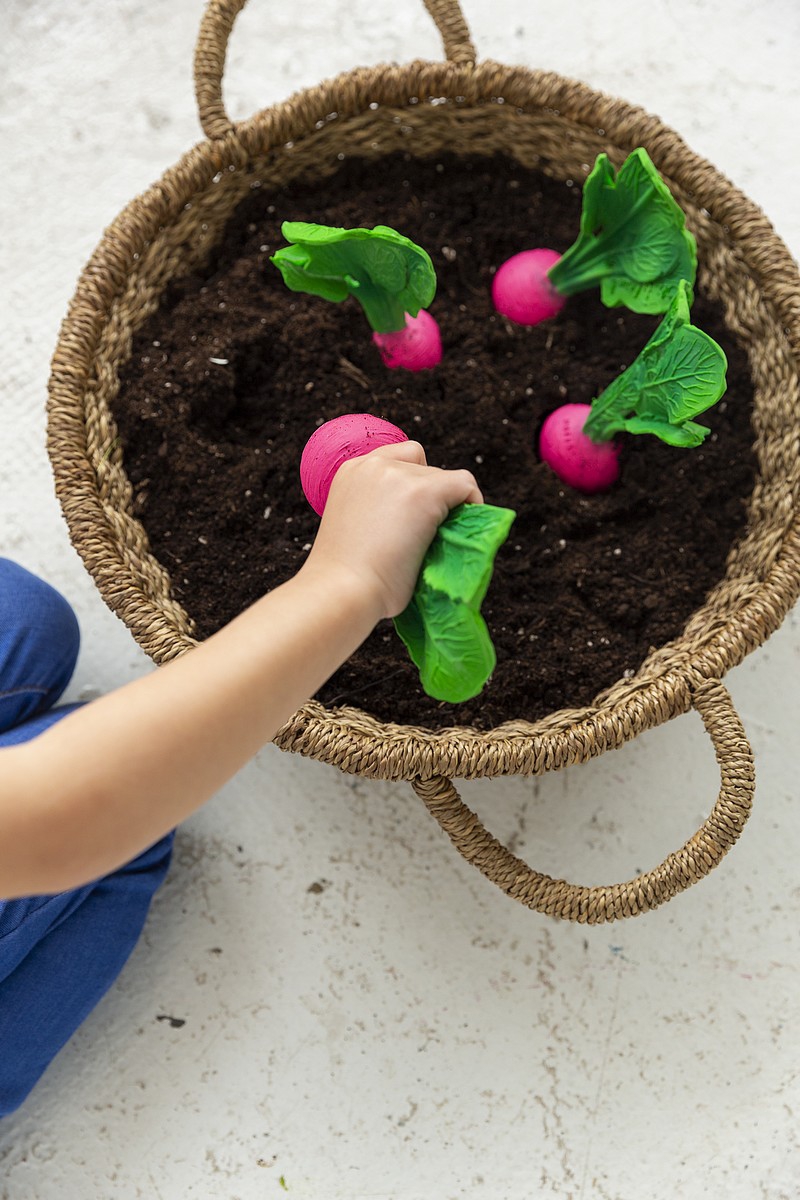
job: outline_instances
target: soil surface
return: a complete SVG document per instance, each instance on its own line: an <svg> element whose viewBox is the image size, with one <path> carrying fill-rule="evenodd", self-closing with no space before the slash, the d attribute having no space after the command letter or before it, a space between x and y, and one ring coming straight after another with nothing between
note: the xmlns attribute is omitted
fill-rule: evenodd
<svg viewBox="0 0 800 1200"><path fill-rule="evenodd" d="M558 317L531 330L513 326L494 312L490 294L491 274L513 252L541 245L564 251L578 235L580 183L569 186L500 158L418 160L400 153L377 163L352 158L325 184L297 182L279 194L258 186L236 210L206 269L175 284L135 341L115 409L136 507L157 557L170 573L175 592L205 638L297 570L310 548L319 522L301 493L298 470L303 446L318 424L345 412L365 411L389 419L425 445L431 464L472 469L488 501L518 511L509 539L499 553L483 612L497 651L497 670L479 698L454 707L428 699L391 623L386 621L317 694L326 705L355 705L385 720L440 728L456 724L486 729L511 718L535 720L558 708L587 705L599 691L638 667L651 648L674 638L722 574L730 547L743 530L755 469L750 420L752 389L746 357L731 336L716 305L697 295L692 321L714 337L728 355L728 393L702 420L713 432L697 450L674 449L649 436L626 439L621 482L606 494L588 497L566 488L536 456L537 432L546 414L563 402L589 402L634 360L659 320L603 306L595 292L572 298ZM359 305L351 299L340 305L288 291L268 257L283 245L281 221L302 220L346 227L388 224L429 250L439 286L430 310L441 326L445 359L434 371L415 374L384 368Z"/></svg>

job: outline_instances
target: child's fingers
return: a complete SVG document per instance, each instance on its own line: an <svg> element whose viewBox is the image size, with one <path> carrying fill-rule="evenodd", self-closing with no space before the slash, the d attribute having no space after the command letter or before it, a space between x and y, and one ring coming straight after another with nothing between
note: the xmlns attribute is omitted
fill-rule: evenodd
<svg viewBox="0 0 800 1200"><path fill-rule="evenodd" d="M450 508L464 502L475 503L484 503L483 496L472 473L467 470L447 470L439 468L430 468L436 472L445 484L445 494ZM426 467L427 461L424 449L420 443L415 441L407 441L379 447L369 454Z"/></svg>
<svg viewBox="0 0 800 1200"><path fill-rule="evenodd" d="M469 503L480 504L484 503L484 497L472 473L464 468L460 470L442 470L441 473L444 490L444 497L450 509L462 503Z"/></svg>
<svg viewBox="0 0 800 1200"><path fill-rule="evenodd" d="M472 473L468 470L446 469L428 466L424 449L417 441L406 441L378 447L363 456L358 456L344 463L335 476L331 491L333 495L342 489L337 487L340 477L355 478L364 470L380 461L387 465L381 470L391 472L390 463L398 464L402 476L409 482L412 478L422 490L419 494L433 496L443 505L445 512L464 502L480 504L485 501ZM373 475L369 470L366 479ZM387 474L384 478L388 480L391 476Z"/></svg>
<svg viewBox="0 0 800 1200"><path fill-rule="evenodd" d="M418 441L408 440L403 442L393 443L376 448L369 454L400 461L407 462L423 466L428 465L424 449Z"/></svg>

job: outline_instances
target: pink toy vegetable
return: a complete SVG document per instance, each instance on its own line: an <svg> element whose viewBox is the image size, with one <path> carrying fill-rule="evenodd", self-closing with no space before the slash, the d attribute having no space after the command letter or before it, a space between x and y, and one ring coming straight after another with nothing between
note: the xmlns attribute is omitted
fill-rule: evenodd
<svg viewBox="0 0 800 1200"><path fill-rule="evenodd" d="M683 279L663 320L638 357L592 404L566 404L549 415L542 428L539 445L541 457L567 485L591 494L612 486L619 474L619 447L613 435L621 432L653 434L671 446L686 447L699 446L711 430L690 420L716 403L725 392L727 363L723 351L708 335L690 323L689 284Z"/></svg>
<svg viewBox="0 0 800 1200"><path fill-rule="evenodd" d="M385 365L415 371L435 367L442 358L441 336L436 321L425 309L436 293L436 276L429 255L412 241L388 227L378 225L373 229L345 229L301 222L283 222L282 232L291 245L277 251L271 260L281 271L285 282L290 289L310 293L339 303L351 295L359 302L373 331L373 340L378 347Z"/></svg>
<svg viewBox="0 0 800 1200"><path fill-rule="evenodd" d="M441 336L437 322L425 309L421 309L415 318L405 313L405 327L398 331L386 333L373 332L372 339L379 349L385 365L390 368L401 367L411 371L415 371L430 368L438 364L442 356Z"/></svg>
<svg viewBox="0 0 800 1200"><path fill-rule="evenodd" d="M600 154L584 185L579 237L563 255L541 248L521 252L502 264L494 276L492 292L496 310L519 324L534 325L560 312L569 296L598 286L602 302L609 307L624 305L637 313L665 313L681 279L693 286L696 272L696 247L694 238L685 228L685 217L644 149L633 150L616 174L606 155Z"/></svg>
<svg viewBox="0 0 800 1200"><path fill-rule="evenodd" d="M608 489L620 477L619 458L621 446L615 441L596 443L583 430L591 411L591 404L572 403L559 407L546 418L540 434L539 449L540 456L553 470L561 480L577 490L590 494Z"/></svg>
<svg viewBox="0 0 800 1200"><path fill-rule="evenodd" d="M343 415L320 426L309 439L303 451L300 467L301 484L306 499L317 514L322 516L333 479L340 466L350 458L361 456L380 446L408 440L407 435L394 424L366 413Z"/></svg>
<svg viewBox="0 0 800 1200"><path fill-rule="evenodd" d="M419 671L423 688L434 699L457 704L479 694L494 668L497 656L479 609L491 580L495 555L507 536L515 515L514 511L486 504L462 504L452 510L440 526L425 556L412 598L406 609L394 619L395 628ZM306 444L301 461L301 481L306 498L318 514L322 514L334 474L346 459L360 456L384 444L408 440L400 428L369 414L354 414L339 417L318 428Z"/></svg>
<svg viewBox="0 0 800 1200"><path fill-rule="evenodd" d="M521 252L504 262L495 273L492 283L492 297L496 310L518 324L532 326L558 314L566 303L566 297L560 294L550 282L547 273L562 257L555 251L543 247Z"/></svg>

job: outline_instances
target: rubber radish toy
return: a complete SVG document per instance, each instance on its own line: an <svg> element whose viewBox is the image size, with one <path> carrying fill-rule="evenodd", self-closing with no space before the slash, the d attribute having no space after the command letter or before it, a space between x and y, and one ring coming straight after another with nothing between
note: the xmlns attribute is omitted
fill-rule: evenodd
<svg viewBox="0 0 800 1200"><path fill-rule="evenodd" d="M561 258L557 251L545 248L538 248L520 252L504 262L498 269L493 278L492 285L493 302L498 312L518 324L532 326L557 315L565 305L567 297L556 290L548 277L548 272Z"/></svg>
<svg viewBox="0 0 800 1200"><path fill-rule="evenodd" d="M579 237L563 255L545 248L522 251L502 264L493 277L492 294L496 310L518 324L533 325L558 314L571 295L599 286L602 303L610 307L623 305L638 313L665 313L681 279L692 288L696 273L696 242L685 226L685 217L643 147L632 152L616 174L606 154L600 154L584 185Z"/></svg>
<svg viewBox="0 0 800 1200"><path fill-rule="evenodd" d="M440 527L425 556L412 599L406 609L394 619L395 628L420 673L421 686L430 697L450 703L460 703L480 693L497 663L495 651L480 609L492 576L495 555L506 538L516 514L511 510L486 504L463 504L452 510ZM365 454L382 445L409 439L397 426L369 414L347 414L321 425L309 439L302 454L300 472L304 494L315 511L322 515L335 472L347 459Z"/></svg>
<svg viewBox="0 0 800 1200"><path fill-rule="evenodd" d="M558 408L547 417L540 432L539 453L541 460L549 465L560 479L576 490L590 494L607 490L616 482L620 474L619 458L622 445L616 440L596 442L584 431L591 412L591 405L583 403L571 403Z"/></svg>
<svg viewBox="0 0 800 1200"><path fill-rule="evenodd" d="M539 439L540 456L564 482L581 492L592 493L607 489L618 479L620 445L614 436L620 433L653 434L676 448L699 446L711 430L691 420L717 402L725 392L727 362L723 351L712 338L690 323L688 282L680 281L667 314L634 362L590 405L569 403L553 411L544 422Z"/></svg>
<svg viewBox="0 0 800 1200"><path fill-rule="evenodd" d="M291 290L311 293L339 303L351 295L359 302L373 331L373 339L386 366L414 371L433 368L442 360L442 344L438 324L426 309L436 293L436 275L429 255L412 241L388 227L379 225L371 229L345 229L301 222L283 222L282 233L291 245L277 251L270 261L281 270L285 283Z"/></svg>
<svg viewBox="0 0 800 1200"><path fill-rule="evenodd" d="M365 413L342 415L321 425L307 442L301 458L300 469L301 486L308 502L320 517L323 513L333 479L340 466L351 458L360 456L381 446L410 440L403 431L389 422Z"/></svg>

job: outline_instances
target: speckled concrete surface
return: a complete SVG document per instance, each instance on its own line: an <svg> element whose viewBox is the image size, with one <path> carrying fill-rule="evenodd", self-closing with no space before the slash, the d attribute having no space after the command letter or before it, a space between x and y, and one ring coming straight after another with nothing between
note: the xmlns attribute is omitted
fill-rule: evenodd
<svg viewBox="0 0 800 1200"><path fill-rule="evenodd" d="M268 748L180 832L175 864L127 970L21 1111L0 1125L0 1195L6 1200L352 1197L602 1200L792 1200L800 1193L798 935L797 705L800 634L795 617L727 679L757 752L758 805L741 843L714 875L681 899L638 921L590 930L549 922L513 905L458 858L406 786L370 784ZM49 359L78 272L108 221L198 138L189 69L201 1L3 0L0 18L4 62L0 84L3 374L0 386L0 551L47 576L69 596L81 617L85 645L68 699L96 695L150 669L125 628L106 610L67 539L44 450L44 401ZM797 64L800 16L795 0L681 0L606 4L465 0L481 55L553 68L656 111L761 204L796 255L800 249ZM625 878L673 850L696 827L716 795L717 771L698 718L689 715L592 764L538 781L504 780L463 789L497 834L543 869L591 883ZM333 0L303 7L252 1L234 34L226 95L237 116L355 64L440 55L435 31L419 0Z"/></svg>

